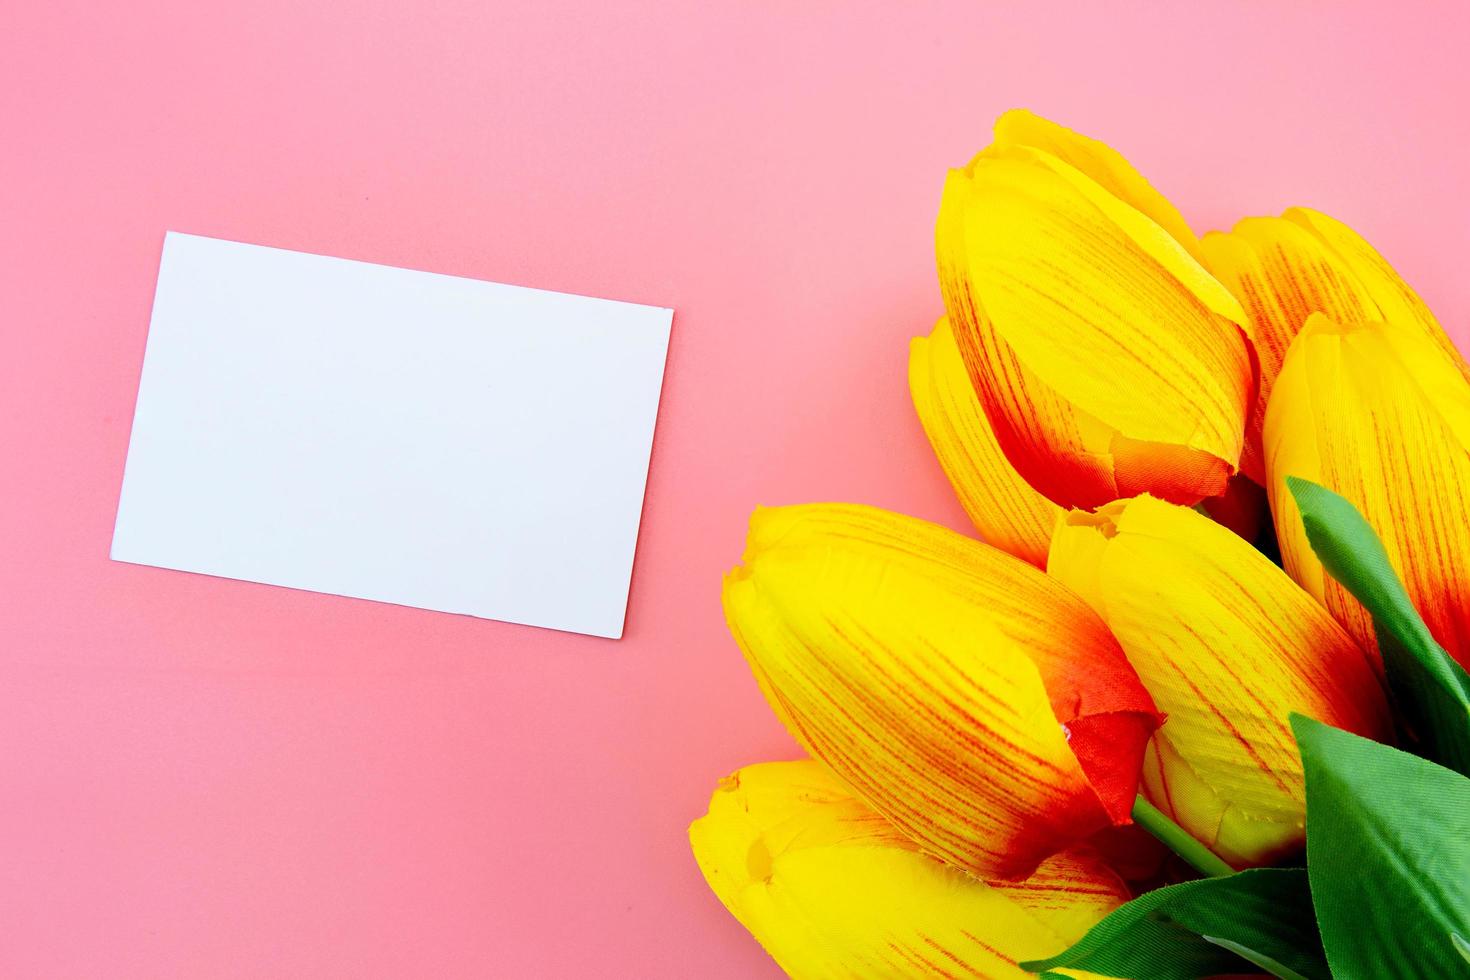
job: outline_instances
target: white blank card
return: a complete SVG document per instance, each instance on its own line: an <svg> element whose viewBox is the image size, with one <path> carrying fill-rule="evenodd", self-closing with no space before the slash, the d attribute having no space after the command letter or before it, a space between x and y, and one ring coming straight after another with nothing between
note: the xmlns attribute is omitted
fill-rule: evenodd
<svg viewBox="0 0 1470 980"><path fill-rule="evenodd" d="M621 635L673 311L171 233L165 241L111 554L117 560L610 637Z"/></svg>

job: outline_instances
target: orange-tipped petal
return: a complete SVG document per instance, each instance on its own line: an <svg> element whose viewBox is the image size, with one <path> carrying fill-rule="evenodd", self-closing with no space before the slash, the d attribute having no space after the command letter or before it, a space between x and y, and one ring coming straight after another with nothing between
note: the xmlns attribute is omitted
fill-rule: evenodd
<svg viewBox="0 0 1470 980"><path fill-rule="evenodd" d="M1105 620L1169 721L1156 734L1143 774L1148 799L1226 860L1238 866L1266 863L1301 845L1304 831L1303 771L1287 717L1295 711L1372 738L1390 735L1389 718L1375 663L1299 586L1245 541L1192 509L1144 497L1109 504L1095 513L1071 512L1058 527L1047 570L1079 592Z"/></svg>
<svg viewBox="0 0 1470 980"><path fill-rule="evenodd" d="M913 338L910 345L909 384L915 408L936 455L972 522L986 541L1039 567L1044 565L1051 534L1061 509L1027 483L1008 461L975 394L947 320L942 318L928 337Z"/></svg>
<svg viewBox="0 0 1470 980"><path fill-rule="evenodd" d="M1470 667L1470 542L1470 386L1431 338L1399 324L1341 324L1319 315L1312 318L1290 347L1268 409L1265 427L1268 485L1285 569L1368 648L1377 646L1372 620L1354 598L1325 572L1308 542L1296 504L1284 483L1287 476L1298 476L1326 486L1353 502L1380 536L1389 557L1433 635L1460 664Z"/></svg>
<svg viewBox="0 0 1470 980"><path fill-rule="evenodd" d="M946 306L966 366L1002 449L1029 483L1058 503L1089 506L1145 490L1186 504L1220 494L1238 465L1256 382L1253 354L1240 327L1247 319L1237 300L1196 261L1193 239L1140 190L1148 185L1135 174L1124 182L1112 168L1127 165L1114 153L1101 165L1094 154L1072 153L1065 159L1042 147L1000 140L965 167L948 175L936 231L936 250ZM1077 158L1102 181L1068 161Z"/></svg>
<svg viewBox="0 0 1470 980"><path fill-rule="evenodd" d="M852 504L759 509L753 517L743 565L728 574L723 595L727 620L771 705L796 738L928 853L987 878L1024 878L1045 858L1109 824L1128 822L1143 747L1159 720L1151 701L1107 629L1084 603L1037 569L1001 551L927 522Z"/></svg>

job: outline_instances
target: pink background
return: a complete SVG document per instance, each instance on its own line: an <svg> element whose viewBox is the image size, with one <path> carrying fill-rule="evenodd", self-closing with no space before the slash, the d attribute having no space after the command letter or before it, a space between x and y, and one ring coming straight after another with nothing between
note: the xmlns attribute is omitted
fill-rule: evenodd
<svg viewBox="0 0 1470 980"><path fill-rule="evenodd" d="M1415 5L1411 15L1342 4L934 4L912 13L888 4L317 3L313 2L11 3L0 40L0 555L0 974L9 977L761 977L776 971L702 885L683 834L722 773L794 750L765 708L720 619L718 577L737 557L752 504L828 499L872 502L963 526L908 406L905 342L939 313L930 235L944 170L983 145L995 114L1025 104L1120 145L1201 229L1307 202L1350 221L1387 252L1462 340L1470 317L1466 175L1470 173L1470 19L1463 4ZM162 236L165 228L677 308L626 637L619 643L108 562L107 555Z"/></svg>

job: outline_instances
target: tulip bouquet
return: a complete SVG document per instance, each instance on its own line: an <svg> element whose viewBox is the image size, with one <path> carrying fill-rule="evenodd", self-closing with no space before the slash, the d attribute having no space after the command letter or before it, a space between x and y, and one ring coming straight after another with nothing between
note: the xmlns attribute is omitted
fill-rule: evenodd
<svg viewBox="0 0 1470 980"><path fill-rule="evenodd" d="M1308 978L1470 977L1470 638L1470 369L1424 304L1366 240L1324 214L1299 208L1196 238L1177 210L1111 148L1020 110L998 120L991 145L946 180L935 236L946 317L910 347L909 382L920 421L982 540L872 507L821 504L756 510L742 561L723 583L727 622L771 707L811 758L747 766L722 780L690 834L696 860L717 896L792 977L948 977L1103 976L1155 980L1250 974Z"/></svg>

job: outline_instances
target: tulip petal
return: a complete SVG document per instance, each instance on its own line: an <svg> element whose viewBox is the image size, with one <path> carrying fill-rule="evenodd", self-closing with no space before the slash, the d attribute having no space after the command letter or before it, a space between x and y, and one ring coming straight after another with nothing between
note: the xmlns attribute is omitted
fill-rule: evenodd
<svg viewBox="0 0 1470 980"><path fill-rule="evenodd" d="M1169 721L1156 736L1143 773L1146 796L1192 834L1237 866L1269 860L1301 843L1305 794L1300 761L1287 718L1293 710L1367 736L1386 736L1390 730L1384 698L1374 663L1310 596L1245 541L1195 511L1146 497L1106 505L1095 514L1072 511L1057 528L1047 571L1079 592L1106 621Z"/></svg>
<svg viewBox="0 0 1470 980"><path fill-rule="evenodd" d="M1239 298L1247 310L1261 373L1259 390L1249 426L1241 467L1252 479L1265 484L1265 465L1261 445L1266 406L1290 342L1313 313L1322 313L1339 322L1385 322L1422 333L1469 379L1470 369L1424 303L1371 245L1344 224L1324 214L1304 208L1292 208L1278 218L1258 217L1241 220L1230 233L1208 233L1201 242L1207 268Z"/></svg>
<svg viewBox="0 0 1470 980"><path fill-rule="evenodd" d="M957 291L946 296L946 307L967 326L954 333L973 386L1005 457L1031 486L1052 501L1107 501L1119 496L1111 447L1119 433L1066 402L1016 358L1014 351L998 336L976 297L957 286L959 278L940 276ZM941 213L941 235L947 228Z"/></svg>
<svg viewBox="0 0 1470 980"><path fill-rule="evenodd" d="M1025 562L946 529L872 508L836 504L757 510L743 564L726 577L724 596L727 620L776 714L808 750L831 765L867 802L936 856L985 877L1025 877L1044 858L1108 824L1127 822L1142 744L1158 722L1152 703L1105 627L1083 603ZM1138 730L1125 736L1089 720L1113 713ZM1099 733L1122 743L1109 751L1088 746ZM1114 762L1130 746L1133 760Z"/></svg>
<svg viewBox="0 0 1470 980"><path fill-rule="evenodd" d="M975 394L947 319L941 319L929 336L914 338L910 345L909 380L913 402L936 455L972 522L986 541L1037 566L1044 565L1052 531L1062 509L1027 484L1008 461Z"/></svg>
<svg viewBox="0 0 1470 980"><path fill-rule="evenodd" d="M1300 515L1284 481L1296 475L1328 487L1351 501L1374 527L1406 589L1436 639L1462 665L1470 664L1470 572L1463 563L1470 545L1470 386L1433 341L1398 324L1340 324L1323 316L1313 316L1289 350L1268 410L1264 429L1270 493L1285 568L1367 647L1377 644L1370 616L1342 586L1326 576L1306 537Z"/></svg>
<svg viewBox="0 0 1470 980"><path fill-rule="evenodd" d="M1196 258L1200 258L1197 240L1181 213L1141 175L1122 155L1101 141L1094 140L1024 109L1015 109L1003 114L995 124L993 146L997 148L1020 146L1042 150L1076 168L1103 189L1139 211L1163 229Z"/></svg>
<svg viewBox="0 0 1470 980"><path fill-rule="evenodd" d="M693 851L711 889L789 975L796 978L938 976L1019 979L1031 976L1017 967L1016 961L1065 949L1128 897L1123 885L1090 851L1071 852L1048 859L1028 881L1012 885L987 883L925 855L817 761L750 765L720 782L706 814L689 827Z"/></svg>
<svg viewBox="0 0 1470 980"><path fill-rule="evenodd" d="M941 283L959 347L1003 450L1027 481L1056 501L1099 503L1142 485L1184 503L1219 494L1240 458L1245 416L1254 396L1254 359L1240 327L1246 318L1239 304L1168 231L1069 164L1036 147L996 145L948 178L936 233ZM1046 473L1063 459L1062 473Z"/></svg>
<svg viewBox="0 0 1470 980"><path fill-rule="evenodd" d="M1078 172L1043 152L1015 150L1005 158L978 159L970 179L965 236L971 288L983 297L988 315L1020 359L1072 403L1137 440L1177 443L1208 451L1230 462L1238 456L1240 436L1231 420L1242 419L1250 378L1238 322L1245 318L1236 300L1167 235L1137 212L1102 194ZM1197 418L1182 419L1157 411L1158 405L1199 404ZM1171 324L1170 343L1161 342L1156 322Z"/></svg>
<svg viewBox="0 0 1470 980"><path fill-rule="evenodd" d="M1266 402L1290 343L1310 315L1316 311L1351 320L1372 318L1373 301L1356 277L1342 265L1330 248L1303 226L1286 218L1262 218L1240 220L1229 234L1208 233L1201 242L1208 269L1240 298L1251 321L1251 334L1260 367L1260 391L1251 415L1241 469L1253 480L1265 484L1265 465L1260 449Z"/></svg>
<svg viewBox="0 0 1470 980"><path fill-rule="evenodd" d="M1377 250L1347 225L1323 213L1307 208L1291 208L1282 216L1309 230L1331 249L1348 275L1352 276L1371 297L1377 308L1377 315L1355 317L1345 310L1340 317L1331 310L1316 310L1337 319L1374 321L1415 328L1438 349L1466 379L1470 381L1470 367L1423 301Z"/></svg>

